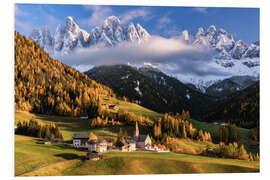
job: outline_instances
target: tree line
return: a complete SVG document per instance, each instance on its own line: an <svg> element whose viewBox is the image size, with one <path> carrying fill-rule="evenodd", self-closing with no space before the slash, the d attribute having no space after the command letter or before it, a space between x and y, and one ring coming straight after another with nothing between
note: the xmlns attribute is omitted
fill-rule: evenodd
<svg viewBox="0 0 270 180"><path fill-rule="evenodd" d="M177 113L173 116L166 113L165 113L163 117L156 120L155 120L153 128L153 135L156 141L160 142L165 144L167 142L167 138L169 137L188 138L197 140L202 141L212 141L212 138L210 133L206 131L203 131L202 129L198 131L198 130L191 125L193 124L189 122L190 118L190 116L189 111L185 111L183 110L181 115Z"/></svg>
<svg viewBox="0 0 270 180"><path fill-rule="evenodd" d="M201 153L202 155L220 157L225 158L229 158L245 160L254 161L259 161L260 157L258 153L254 154L253 154L250 152L248 153L245 148L243 144L239 146L240 145L236 142L230 143L227 145L225 143L221 142L216 148L212 148L208 147Z"/></svg>
<svg viewBox="0 0 270 180"><path fill-rule="evenodd" d="M57 126L53 123L48 124L44 125L38 123L38 121L32 119L28 122L24 121L25 122L18 122L15 130L15 134L17 134L29 136L40 138L49 139L47 140L56 139L63 139L63 138L62 134Z"/></svg>

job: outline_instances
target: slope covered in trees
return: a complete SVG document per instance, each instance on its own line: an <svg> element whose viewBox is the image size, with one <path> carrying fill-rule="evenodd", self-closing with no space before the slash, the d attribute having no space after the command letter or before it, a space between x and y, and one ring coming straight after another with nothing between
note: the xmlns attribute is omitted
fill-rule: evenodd
<svg viewBox="0 0 270 180"><path fill-rule="evenodd" d="M20 33L15 32L15 70L14 74L15 78L15 108L28 111L45 114L50 114L72 116L80 116L88 114L95 116L97 113L99 105L102 102L98 95L113 96L114 95L111 89L98 83L91 79L86 75L81 73L74 69L60 62L49 57L49 55L37 44L30 39L19 34Z"/></svg>
<svg viewBox="0 0 270 180"><path fill-rule="evenodd" d="M227 98L223 100L211 108L210 109L210 110L206 112L201 115L201 119L202 121L213 122L226 122L240 126L246 128L259 128L259 104L260 106L259 100L260 96L259 87L259 82L258 82L244 90L238 92L233 94Z"/></svg>
<svg viewBox="0 0 270 180"><path fill-rule="evenodd" d="M196 91L179 81L175 78L168 76L162 72L157 69L149 67L136 68L136 67L120 64L122 65L101 66L91 69L85 73L91 78L111 88L115 92L117 96L121 97L125 97L131 101L136 102L145 107L155 111L163 113L172 112L180 112L184 109L189 111L193 117L207 108L209 104L213 103L214 99L201 93Z"/></svg>

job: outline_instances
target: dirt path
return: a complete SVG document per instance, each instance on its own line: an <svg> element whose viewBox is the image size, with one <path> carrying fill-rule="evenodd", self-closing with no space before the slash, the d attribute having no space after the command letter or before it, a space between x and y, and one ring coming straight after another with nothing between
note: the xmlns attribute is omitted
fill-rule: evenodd
<svg viewBox="0 0 270 180"><path fill-rule="evenodd" d="M27 171L17 174L14 176L19 176L32 172L42 168L50 166L55 164L64 162L68 161L72 161L70 160L63 160L59 161L51 163L37 167ZM74 160L73 158L72 160Z"/></svg>

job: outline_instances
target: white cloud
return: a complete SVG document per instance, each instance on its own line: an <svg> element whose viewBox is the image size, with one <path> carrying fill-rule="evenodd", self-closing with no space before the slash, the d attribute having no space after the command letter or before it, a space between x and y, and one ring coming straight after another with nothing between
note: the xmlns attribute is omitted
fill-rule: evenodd
<svg viewBox="0 0 270 180"><path fill-rule="evenodd" d="M145 8L140 8L138 9L132 10L127 12L122 15L120 21L121 19L122 24L123 22L124 24L129 22L136 18L142 17L143 18L145 19L143 20L147 20L152 17L148 15L150 15L150 11Z"/></svg>
<svg viewBox="0 0 270 180"><path fill-rule="evenodd" d="M192 12L193 11L201 13L207 13L208 11L207 12L208 8L204 7L194 7L196 8L192 8Z"/></svg>
<svg viewBox="0 0 270 180"><path fill-rule="evenodd" d="M124 64L129 63L138 65L147 62L153 64L158 64L161 69L168 72L172 74L193 74L199 76L206 76L211 75L222 76L226 73L220 71L219 69L216 69L211 66L211 58L213 52L203 49L195 48L184 43L178 38L171 38L169 39L158 36L152 36L150 40L146 42L139 45L134 43L124 42L113 48L101 48L95 47L84 49L80 49L74 52L73 54L66 56L60 58L64 63L74 67L79 67L79 69L88 69L84 67L87 67L103 65Z"/></svg>

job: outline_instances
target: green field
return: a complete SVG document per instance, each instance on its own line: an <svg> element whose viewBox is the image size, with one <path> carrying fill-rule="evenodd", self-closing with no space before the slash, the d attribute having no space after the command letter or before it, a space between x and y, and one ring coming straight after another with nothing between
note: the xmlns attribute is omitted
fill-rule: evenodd
<svg viewBox="0 0 270 180"><path fill-rule="evenodd" d="M186 139L176 139L184 153L190 154L176 153L162 153L138 152L128 153L112 152L104 154L102 160L96 161L84 161L83 158L87 152L77 150L70 147L70 144L64 143L54 143L45 145L41 143L40 139L18 135L15 135L15 176L40 176L73 175L86 175L109 174L154 174L201 173L246 172L259 172L259 162L254 162L232 159L213 158L197 155L202 149L208 145L215 146L211 143L194 141ZM71 140L73 133L88 133L93 132L102 137L116 137L116 133L113 133L111 128L101 129L90 129L88 120L77 118L54 116L49 116L34 114L26 112L15 112L15 122L26 120L35 119L42 123L46 123L55 122L59 127L63 135L65 140ZM133 127L122 127L126 129Z"/></svg>
<svg viewBox="0 0 270 180"><path fill-rule="evenodd" d="M133 113L137 115L141 115L147 117L149 117L151 121L152 120L156 118L164 116L161 114L146 108L139 105L135 103L127 102L123 101L113 98L109 99L111 100L102 100L107 104L114 104L120 107L118 108L127 111Z"/></svg>
<svg viewBox="0 0 270 180"><path fill-rule="evenodd" d="M248 137L248 129L240 128L238 126L240 136L241 138L239 142L240 144L244 144L246 149L251 152L255 153L259 152L259 149L258 142L254 141L249 138ZM220 126L216 124L212 123L203 122L192 119L190 121L194 127L198 129L202 129L207 131L211 133L212 138L215 138L217 141L219 138L219 128Z"/></svg>
<svg viewBox="0 0 270 180"><path fill-rule="evenodd" d="M259 172L259 162L252 162L240 160L215 158L196 155L177 153L162 153L140 152L125 153L119 152L115 152L105 153L102 160L96 161L85 161L81 158L85 155L85 152L69 148L66 143L54 144L40 144L38 139L34 138L17 135L15 135L15 175L24 176L44 176L67 175L85 175L134 174L162 174L197 173L210 173L255 172Z"/></svg>

